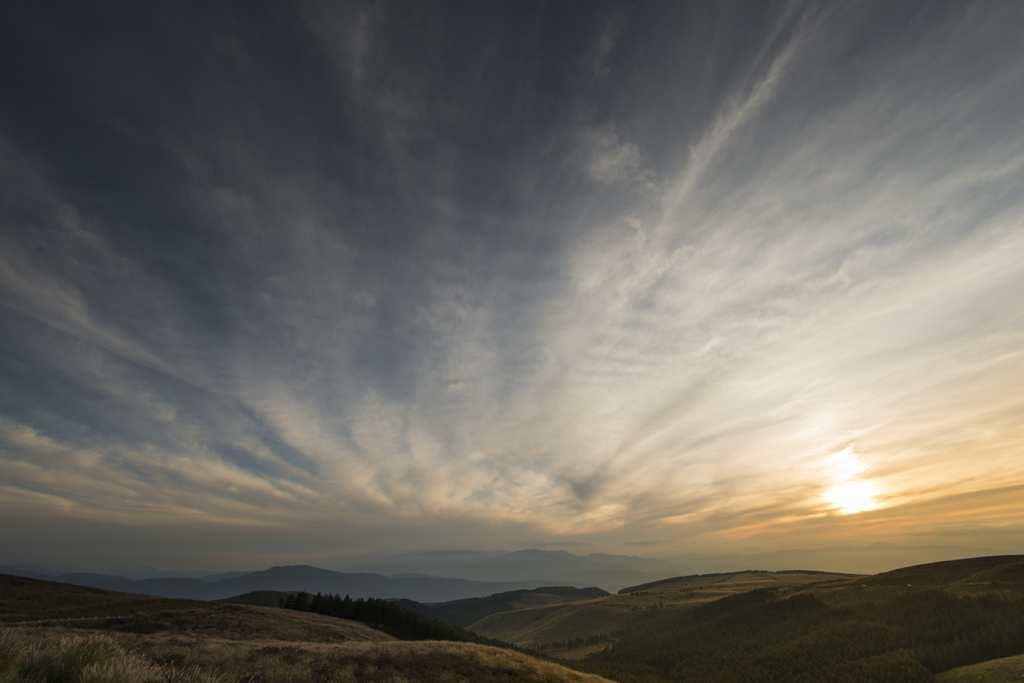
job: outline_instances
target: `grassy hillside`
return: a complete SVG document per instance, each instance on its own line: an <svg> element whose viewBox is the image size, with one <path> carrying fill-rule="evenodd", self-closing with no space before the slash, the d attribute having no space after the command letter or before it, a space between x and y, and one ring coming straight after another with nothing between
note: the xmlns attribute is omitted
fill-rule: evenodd
<svg viewBox="0 0 1024 683"><path fill-rule="evenodd" d="M955 668L935 676L936 683L999 683L1011 681L1021 681L1024 677L1024 655L1002 658L962 667Z"/></svg>
<svg viewBox="0 0 1024 683"><path fill-rule="evenodd" d="M4 575L0 575L0 622L13 622L26 620L146 614L175 609L192 609L208 607L210 603L202 601L162 598L145 595L115 592L47 581Z"/></svg>
<svg viewBox="0 0 1024 683"><path fill-rule="evenodd" d="M75 621L68 624L71 628L120 633L151 634L194 638L213 637L243 640L256 638L286 641L338 642L347 641L386 641L394 638L362 624L313 614L251 606L227 605L214 602L173 599L121 593L18 577L0 576L0 618L5 622L90 617L123 616L131 618L93 621Z"/></svg>
<svg viewBox="0 0 1024 683"><path fill-rule="evenodd" d="M105 683L136 683L140 681L176 681L184 683L301 683L314 682L423 683L439 681L486 681L496 683L607 683L606 679L576 671L515 652L473 644L430 641L371 643L299 643L265 640L187 639L162 635L140 636L78 632L55 628L10 627L0 630L0 683L19 681Z"/></svg>
<svg viewBox="0 0 1024 683"><path fill-rule="evenodd" d="M11 577L0 577L0 615L6 620L133 613L132 619L0 627L0 681L81 681L85 683L154 680L200 683L322 681L533 681L549 683L613 680L621 683L784 682L888 683L892 681L964 683L1024 676L1024 555L925 564L872 576L831 575L814 572L756 572L684 577L639 587L622 595L518 609L485 617L472 630L537 647L547 654L578 659L566 662L587 675L523 654L478 644L430 641L401 642L358 622L305 612L258 606L150 598ZM378 609L385 601L361 601L362 609Z"/></svg>
<svg viewBox="0 0 1024 683"><path fill-rule="evenodd" d="M964 594L997 590L1024 590L1024 556L1012 555L975 558L934 563L903 568L876 575L864 581L865 585L876 586L898 586L941 587L946 590Z"/></svg>
<svg viewBox="0 0 1024 683"><path fill-rule="evenodd" d="M608 683L603 679L523 654L479 644L432 641L402 642L361 623L307 612L256 606L155 598L117 593L44 581L3 577L0 586L7 621L41 617L106 616L110 611L133 615L127 619L67 622L0 627L0 683L18 681L104 683L136 683L140 681L176 681L184 683L351 681L389 682L468 681L551 683Z"/></svg>
<svg viewBox="0 0 1024 683"><path fill-rule="evenodd" d="M468 626L490 615L534 607L583 601L608 596L608 592L596 587L585 588L581 589L569 586L553 586L527 590L518 590L500 593L484 597L464 599L425 606L440 619L456 626ZM412 608L427 614L427 610Z"/></svg>
<svg viewBox="0 0 1024 683"><path fill-rule="evenodd" d="M259 590L232 597L220 599L216 601L221 603L258 606L267 607L278 607L283 599L294 592L275 591L267 590Z"/></svg>
<svg viewBox="0 0 1024 683"><path fill-rule="evenodd" d="M727 683L731 681L848 681L852 682L929 681L938 673L969 664L1024 653L1024 557L1012 556L953 561L907 568L872 577L832 578L802 585L766 587L685 609L666 611L624 634L618 642L578 663L578 667L627 683L678 681Z"/></svg>
<svg viewBox="0 0 1024 683"><path fill-rule="evenodd" d="M808 572L740 572L740 573L682 577L648 584L645 589L603 598L531 608L491 615L469 626L469 630L488 637L540 650L551 655L566 658L578 658L602 648L617 638L620 631L628 631L678 610L687 610L718 599L760 588L790 588L823 581L848 580L850 576Z"/></svg>
<svg viewBox="0 0 1024 683"><path fill-rule="evenodd" d="M236 605L219 605L214 603L203 609L172 611L143 615L135 619L103 622L86 622L81 626L108 633L174 636L190 638L217 638L235 640L260 640L265 639L293 642L378 642L394 640L392 636L358 622L302 612L263 607Z"/></svg>

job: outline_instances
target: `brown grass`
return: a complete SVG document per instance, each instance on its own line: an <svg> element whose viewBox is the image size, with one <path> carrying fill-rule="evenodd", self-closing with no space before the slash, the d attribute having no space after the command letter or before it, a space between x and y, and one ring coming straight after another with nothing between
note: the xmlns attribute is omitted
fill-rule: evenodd
<svg viewBox="0 0 1024 683"><path fill-rule="evenodd" d="M0 683L19 681L51 682L79 680L89 683L308 683L425 683L429 682L470 683L607 683L605 678L578 672L524 655L496 648L472 644L430 641L400 642L301 643L272 640L249 641L136 634L98 634L63 628L14 627L0 630Z"/></svg>

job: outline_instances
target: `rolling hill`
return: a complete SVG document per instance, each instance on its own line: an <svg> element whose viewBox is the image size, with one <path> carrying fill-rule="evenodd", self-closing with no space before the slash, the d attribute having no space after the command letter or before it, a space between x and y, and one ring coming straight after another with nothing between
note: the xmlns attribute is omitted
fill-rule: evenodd
<svg viewBox="0 0 1024 683"><path fill-rule="evenodd" d="M553 586L527 590L510 591L480 598L472 598L429 605L408 604L409 608L457 626L465 627L491 615L541 606L590 600L610 595L605 590L595 587L581 589L569 586Z"/></svg>
<svg viewBox="0 0 1024 683"><path fill-rule="evenodd" d="M256 606L159 598L0 575L0 618L6 623L0 630L0 681L52 680L115 681L171 680L198 683L227 683L231 681L259 681L263 683L358 680L376 683L451 681L492 681L496 683L608 683L606 679L516 652L474 643L434 641L402 642L361 623L304 612ZM114 612L126 618L66 621L69 617L102 617ZM38 624L36 619L61 620Z"/></svg>
<svg viewBox="0 0 1024 683"><path fill-rule="evenodd" d="M1001 556L932 563L864 577L829 577L800 585L767 586L685 609L667 610L621 635L618 641L576 664L579 668L627 683L680 681L749 681L754 673L765 681L848 681L852 682L931 681L936 674L977 663L1024 653L1024 556ZM652 595L684 586L686 579L649 589ZM688 577L692 582L708 577Z"/></svg>
<svg viewBox="0 0 1024 683"><path fill-rule="evenodd" d="M952 669L936 676L937 683L989 683L1015 681L1019 681L1024 678L1024 655L1017 655L988 661Z"/></svg>
<svg viewBox="0 0 1024 683"><path fill-rule="evenodd" d="M681 609L687 609L725 597L760 588L797 586L832 579L846 580L849 576L812 572L741 572L706 576L679 577L625 589L616 595L575 602L540 606L490 615L468 626L469 630L488 637L543 651L559 657L578 658L605 646L618 632L631 629L665 613Z"/></svg>
<svg viewBox="0 0 1024 683"><path fill-rule="evenodd" d="M267 683L306 680L426 681L431 680L545 681L551 683L612 680L625 683L768 681L806 683L824 681L867 683L994 680L1017 671L1024 655L1024 556L998 556L912 566L868 577L795 571L756 571L681 577L638 585L619 594L593 597L580 590L555 588L499 594L466 603L464 616L508 606L511 610L489 614L470 626L474 633L535 648L581 673L536 658L477 643L399 641L362 623L304 612L251 605L179 600L124 594L11 577L0 577L0 619L7 622L127 613L132 618L4 627L0 632L0 680L23 680L36 667L71 662L129 668L196 681L261 680ZM400 609L402 601L366 601L367 608ZM70 677L97 680L137 680L80 672ZM240 598L264 603L275 595L258 593ZM535 604L557 598L573 598L565 603Z"/></svg>
<svg viewBox="0 0 1024 683"><path fill-rule="evenodd" d="M211 637L239 640L255 639L327 642L394 640L391 636L357 622L292 611L245 605L228 605L214 602L160 598L144 595L120 593L0 574L0 621L7 624L41 620L44 627L60 620L70 627L120 633L161 634L168 636ZM98 617L121 617L112 619L94 619Z"/></svg>

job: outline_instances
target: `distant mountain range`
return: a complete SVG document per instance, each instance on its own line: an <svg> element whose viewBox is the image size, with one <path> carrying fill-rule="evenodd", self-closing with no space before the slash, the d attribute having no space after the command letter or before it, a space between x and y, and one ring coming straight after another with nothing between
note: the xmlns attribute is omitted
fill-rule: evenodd
<svg viewBox="0 0 1024 683"><path fill-rule="evenodd" d="M118 591L170 597L216 600L261 590L334 593L359 598L403 598L422 603L437 603L547 586L599 587L610 592L671 577L690 574L743 571L749 569L776 570L797 569L872 574L904 566L987 555L999 555L1006 551L945 546L906 546L878 543L867 546L836 546L819 549L799 549L747 554L687 556L674 561L597 553L580 556L561 550L526 549L508 553L446 552L382 554L360 558L332 558L324 561L330 568L319 568L306 565L279 567L253 572L166 572L153 568L125 569L123 574L54 571L28 565L0 566L1 573Z"/></svg>
<svg viewBox="0 0 1024 683"><path fill-rule="evenodd" d="M359 558L331 558L323 562L326 566L343 571L370 571L379 572L428 571L433 574L479 581L499 582L520 581L526 578L541 580L547 585L569 585L577 587L598 586L608 591L685 573L690 568L686 565L666 560L599 553L580 556L561 550L526 549L508 553L438 552L382 554Z"/></svg>
<svg viewBox="0 0 1024 683"><path fill-rule="evenodd" d="M531 590L521 589L483 597L469 598L438 603L426 604L404 598L393 600L398 605L433 619L462 628L466 627L490 615L534 607L592 600L609 596L608 592L596 587L582 589L564 586L548 586ZM278 607L292 592L260 590L219 600L224 603L266 607Z"/></svg>
<svg viewBox="0 0 1024 683"><path fill-rule="evenodd" d="M0 572L101 589L166 597L216 600L260 590L318 592L349 595L353 598L405 598L419 602L444 602L521 589L532 589L544 585L545 581L487 582L419 575L391 577L368 573L347 574L304 565L275 567L262 571L212 581L195 578L157 578L137 580L126 577L89 573L74 573L55 576L34 574L11 567L0 567Z"/></svg>

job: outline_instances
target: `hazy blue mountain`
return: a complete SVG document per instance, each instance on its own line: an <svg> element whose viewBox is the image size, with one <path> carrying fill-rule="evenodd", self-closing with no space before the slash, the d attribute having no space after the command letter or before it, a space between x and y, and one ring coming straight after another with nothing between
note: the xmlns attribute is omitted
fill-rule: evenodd
<svg viewBox="0 0 1024 683"><path fill-rule="evenodd" d="M71 573L49 578L58 582L107 590L177 598L212 599L213 590L211 582L193 578L158 578L137 580L124 576L114 576L95 573Z"/></svg>
<svg viewBox="0 0 1024 683"><path fill-rule="evenodd" d="M478 581L500 582L530 580L541 580L549 584L560 584L578 586L598 586L612 592L625 586L687 573L690 568L686 565L662 559L654 559L598 553L581 556L562 550L546 550L534 548L506 553L463 551L432 551L420 553L382 553L354 558L332 558L326 561L332 568L344 571L360 570L393 574L419 572Z"/></svg>
<svg viewBox="0 0 1024 683"><path fill-rule="evenodd" d="M30 564L25 564L20 564L0 565L0 573L15 576L19 576L29 578L36 578L46 580L52 580L52 577L64 574L81 572L86 571L78 567L67 567L51 568Z"/></svg>
<svg viewBox="0 0 1024 683"><path fill-rule="evenodd" d="M318 561L316 565L342 572L367 572L388 575L398 575L410 573L471 579L480 579L480 577L465 574L466 568L484 560L502 556L508 553L502 552L452 550L429 550L427 551L382 551L350 557L331 557Z"/></svg>
<svg viewBox="0 0 1024 683"><path fill-rule="evenodd" d="M172 578L194 578L214 581L252 573L253 570L245 571L214 572L209 570L164 570L149 566L144 567L113 567L103 568L90 573L117 576L122 576L132 579L138 580ZM69 571L62 571L57 574L78 573Z"/></svg>
<svg viewBox="0 0 1024 683"><path fill-rule="evenodd" d="M123 576L113 576L91 573L75 573L46 578L60 582L124 592L138 593L167 597L215 600L260 590L321 592L349 595L353 598L406 598L420 602L440 602L488 595L511 590L536 588L547 582L541 581L485 582L453 578L422 576L390 577L369 573L348 574L302 565L271 568L267 570L213 581L193 578L158 578L138 580Z"/></svg>
<svg viewBox="0 0 1024 683"><path fill-rule="evenodd" d="M468 574L481 579L494 581L509 580L513 577L533 577L571 585L598 586L612 592L628 585L664 578L686 572L687 566L663 560L651 560L637 557L597 554L578 556L563 550L526 549L514 552L480 562L468 568Z"/></svg>

